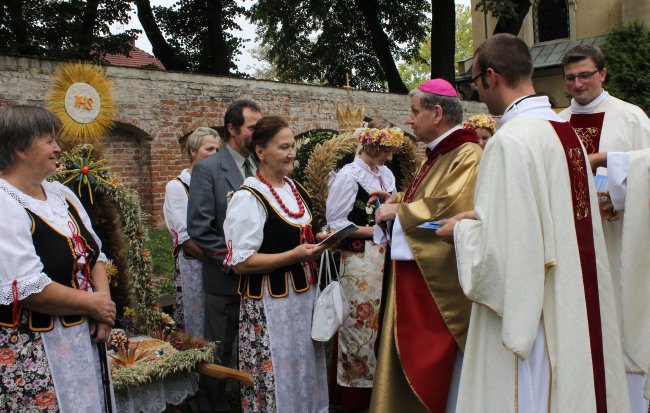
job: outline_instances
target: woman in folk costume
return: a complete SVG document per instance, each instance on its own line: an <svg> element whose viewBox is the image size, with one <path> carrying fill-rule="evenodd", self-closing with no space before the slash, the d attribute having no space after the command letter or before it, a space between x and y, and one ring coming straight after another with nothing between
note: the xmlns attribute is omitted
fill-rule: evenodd
<svg viewBox="0 0 650 413"><path fill-rule="evenodd" d="M333 230L338 230L352 223L360 228L338 246L341 251L341 265L345 275L339 279L350 308L350 316L345 320L338 333L337 344L338 350L335 354L336 374L336 385L331 391L347 411L358 410L369 406L376 364L374 346L377 336L386 244L375 244L372 240L373 235L375 204L368 205L370 193L378 190L395 193L395 177L385 163L391 160L395 151L401 146L404 140L404 133L387 122L376 121L365 128L356 129L355 134L363 147L355 159L330 177L326 216L329 227Z"/></svg>
<svg viewBox="0 0 650 413"><path fill-rule="evenodd" d="M175 290L174 295L174 318L179 328L184 329L188 335L203 337L204 307L201 257L203 253L190 238L187 232L187 207L192 168L199 161L218 152L220 148L220 139L218 133L213 129L206 127L199 127L187 137L186 150L191 162L189 168L183 170L179 176L167 183L163 208L165 222L172 236L173 252L175 260L174 279Z"/></svg>
<svg viewBox="0 0 650 413"><path fill-rule="evenodd" d="M81 203L71 190L57 182L46 182L46 178L56 170L60 149L55 138L62 125L53 113L41 108L26 106L17 106L0 109L0 208L3 212L0 228L3 238L0 244L0 378L0 411L99 412L106 410L105 394L114 400L108 374L102 377L96 343L105 341L115 320L116 308L111 299L100 241L92 229L89 218Z"/></svg>
<svg viewBox="0 0 650 413"><path fill-rule="evenodd" d="M494 134L496 132L497 126L496 120L489 115L479 114L468 118L463 121L463 127L466 129L472 129L476 132L479 139L478 144L484 149L488 141Z"/></svg>
<svg viewBox="0 0 650 413"><path fill-rule="evenodd" d="M242 388L242 411L247 412L328 412L328 403L324 345L311 340L311 320L317 289L313 285L315 281L315 261L325 248L316 246L311 228L312 214L309 195L300 184L288 178L292 171L296 154L294 134L284 119L276 116L262 117L255 127L249 147L260 163L256 176L246 178L241 189L235 193L229 205L224 223L224 232L229 249L225 262L240 276L239 291L241 299L239 333L239 369L252 373L255 385Z"/></svg>

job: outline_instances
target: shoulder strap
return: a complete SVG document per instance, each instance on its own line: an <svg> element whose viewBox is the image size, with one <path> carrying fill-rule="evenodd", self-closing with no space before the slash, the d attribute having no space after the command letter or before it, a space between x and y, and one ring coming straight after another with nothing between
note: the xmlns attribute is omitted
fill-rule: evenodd
<svg viewBox="0 0 650 413"><path fill-rule="evenodd" d="M180 179L180 176L175 179L180 182L184 188L187 196L188 195L189 197L189 185L188 185Z"/></svg>

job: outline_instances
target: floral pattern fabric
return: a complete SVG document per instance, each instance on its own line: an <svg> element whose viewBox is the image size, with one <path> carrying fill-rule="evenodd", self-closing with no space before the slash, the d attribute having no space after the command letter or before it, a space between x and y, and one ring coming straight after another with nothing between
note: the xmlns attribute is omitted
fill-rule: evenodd
<svg viewBox="0 0 650 413"><path fill-rule="evenodd" d="M324 344L311 340L311 318L316 297L316 288L310 288L307 292L297 293L291 289L285 298L273 298L267 293L259 300L242 297L240 317L239 369L251 372L254 378L254 387L242 387L242 412L291 413L295 412L318 413L327 413L329 409Z"/></svg>
<svg viewBox="0 0 650 413"><path fill-rule="evenodd" d="M350 316L343 322L338 334L337 383L342 386L349 387L372 388L376 366L374 348L378 330L378 321L381 297L381 292L384 269L385 246L376 244L367 239L364 252L341 251L341 257L344 273L339 279L350 308Z"/></svg>
<svg viewBox="0 0 650 413"><path fill-rule="evenodd" d="M254 378L253 387L241 386L241 402L242 412L276 412L275 397L275 382L273 372L273 363L271 355L270 341L268 332L263 300L252 299L242 295L240 307L239 338L239 370L250 372Z"/></svg>
<svg viewBox="0 0 650 413"><path fill-rule="evenodd" d="M178 255L176 256L174 261L173 282L174 287L173 300L173 317L176 324L177 328L184 331L185 329L185 324L183 302L183 294L181 282L180 262L182 251L179 251Z"/></svg>
<svg viewBox="0 0 650 413"><path fill-rule="evenodd" d="M15 332L10 328L0 327L0 376L2 381L0 385L0 413L29 411L58 412L58 406L53 382L40 333L30 331L23 323Z"/></svg>

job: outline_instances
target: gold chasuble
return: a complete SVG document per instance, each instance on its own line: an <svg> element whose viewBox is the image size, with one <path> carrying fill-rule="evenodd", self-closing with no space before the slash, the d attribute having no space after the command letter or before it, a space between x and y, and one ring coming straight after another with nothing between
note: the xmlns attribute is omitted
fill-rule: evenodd
<svg viewBox="0 0 650 413"><path fill-rule="evenodd" d="M416 261L393 261L394 267L386 286L388 290L378 351L378 363L375 377L370 412L444 412L457 349L464 350L471 308L471 303L463 293L458 280L454 247L438 238L433 230L417 227L427 221L449 218L461 212L473 209L473 201L477 172L482 153L474 130L458 129L445 138L428 154L428 158L405 193L398 194L399 205L397 213L407 243Z"/></svg>

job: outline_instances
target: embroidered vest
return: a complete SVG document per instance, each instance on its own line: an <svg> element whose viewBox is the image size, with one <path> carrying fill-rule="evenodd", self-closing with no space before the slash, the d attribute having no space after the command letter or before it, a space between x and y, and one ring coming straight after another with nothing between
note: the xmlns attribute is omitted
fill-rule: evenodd
<svg viewBox="0 0 650 413"><path fill-rule="evenodd" d="M63 234L51 226L38 215L25 208L32 222L32 236L34 248L44 267L42 272L48 275L53 281L72 288L80 289L76 274L77 255L74 250L74 243L73 239ZM70 220L84 243L90 259L89 268L93 268L99 255L99 246L83 223L78 212L70 200L66 198ZM54 316L28 309L28 327L33 331L51 331L54 326ZM0 327L14 327L12 316L12 304L8 305L0 305ZM59 317L63 326L68 327L80 324L84 321L83 315L68 315ZM23 309L19 307L19 319Z"/></svg>
<svg viewBox="0 0 650 413"><path fill-rule="evenodd" d="M369 197L369 193L359 184L353 207L347 217L348 221L349 221L360 227L370 226L374 225L374 207L370 215L366 212L366 208ZM345 239L339 244L338 248L342 250L349 250L357 252L365 252L365 239L349 237Z"/></svg>
<svg viewBox="0 0 650 413"><path fill-rule="evenodd" d="M269 294L275 298L280 298L288 295L290 279L295 292L300 293L309 290L311 282L310 275L306 268L308 263L297 263L263 274L250 274L240 275L238 289L239 294L249 298L260 299L264 296L264 287L268 288ZM267 216L263 231L263 239L262 244L258 252L268 254L280 253L293 249L300 244L302 226L288 222L270 203L262 193L255 189L247 186L242 186L241 189L251 192L265 208ZM312 208L311 201L305 189L298 183L294 181L296 187L308 213L312 216ZM311 221L306 225L311 225Z"/></svg>

